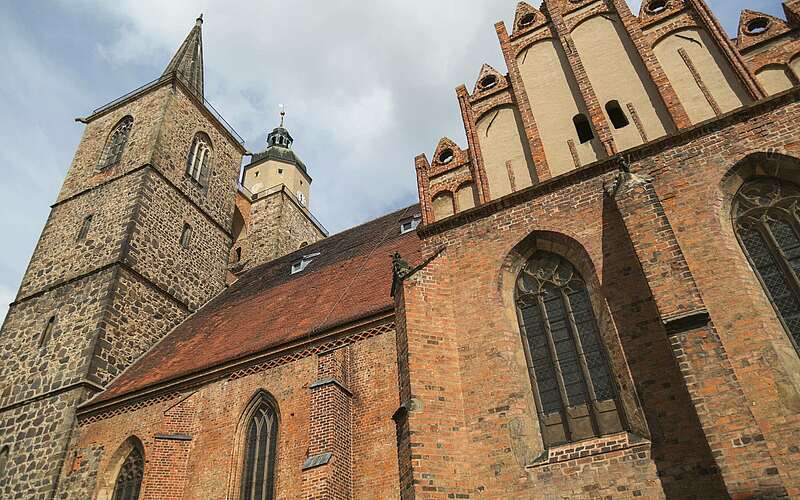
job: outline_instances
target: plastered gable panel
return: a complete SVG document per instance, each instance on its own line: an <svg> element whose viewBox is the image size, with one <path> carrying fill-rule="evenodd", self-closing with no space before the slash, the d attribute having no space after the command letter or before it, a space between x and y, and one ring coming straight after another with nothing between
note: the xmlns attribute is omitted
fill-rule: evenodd
<svg viewBox="0 0 800 500"><path fill-rule="evenodd" d="M573 169L575 165L568 142L571 138L576 145L580 145L573 121L574 116L581 113L586 114L584 106L580 105L580 92L572 77L568 76L569 66L562 49L554 39L547 39L536 43L520 52L517 58L518 65L544 147L548 165L553 176L558 175ZM601 152L591 146L581 149L579 156L581 164L587 164L597 160Z"/></svg>
<svg viewBox="0 0 800 500"><path fill-rule="evenodd" d="M636 49L623 29L617 16L597 15L579 24L572 32L572 37L593 88L602 107L612 100L618 101L629 122L628 126L618 129L610 127L618 150L622 151L642 144L643 140L628 109L628 104L632 104L638 114L647 137L651 140L665 135L669 127L670 119L657 91L651 83L646 70Z"/></svg>
<svg viewBox="0 0 800 500"><path fill-rule="evenodd" d="M789 89L793 86L792 82L787 73L787 69L781 66L769 66L756 72L756 77L770 96Z"/></svg>
<svg viewBox="0 0 800 500"><path fill-rule="evenodd" d="M688 28L671 33L655 44L654 52L691 120L695 124L714 117L715 113L690 69L680 51L684 50L703 83L713 97L723 114L751 101L745 90L722 55L706 32L697 28Z"/></svg>
<svg viewBox="0 0 800 500"><path fill-rule="evenodd" d="M501 106L486 113L477 122L477 131L492 200L499 198L514 191L531 185L533 168L527 149L523 142L524 134L521 128L521 121L518 114L512 106ZM515 189L512 188L510 175L514 175Z"/></svg>

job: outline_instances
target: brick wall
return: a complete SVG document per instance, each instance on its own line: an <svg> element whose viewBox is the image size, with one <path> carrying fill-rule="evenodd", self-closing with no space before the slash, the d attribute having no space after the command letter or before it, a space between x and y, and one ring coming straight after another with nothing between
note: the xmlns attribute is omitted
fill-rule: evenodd
<svg viewBox="0 0 800 500"><path fill-rule="evenodd" d="M616 162L599 163L422 229L424 253L431 255L442 246L447 249L424 270L405 282L402 336L407 336L408 358L400 357L401 380L410 379L410 398L427 402L408 413L413 484L417 498L444 498L449 494L479 494L495 498L516 497L539 491L589 498L597 492L609 494L619 485L619 495L720 498L734 496L797 494L797 414L791 405L800 389L785 376L794 367L775 362L789 341L737 244L723 200L733 195L723 188L723 179L743 159L756 152L774 151L797 156L800 152L795 123L800 113L794 97L788 96L733 113L712 126L697 128L632 151L631 172L652 178L653 191L664 206L628 228L605 190L617 180ZM627 443L577 450L576 461L566 460L567 466L540 465L536 451L542 451L510 285L504 274L509 259L530 238L553 249L552 238L574 242L573 254L585 252L599 281L600 297L592 297L595 309L607 307L612 321L607 327L619 338L649 432L632 432ZM639 247L668 256L681 249L687 262L677 276L692 276L715 330L688 330L677 348L668 334L670 306L662 306L659 297L687 298L677 292L676 283L662 282L663 271L651 273L638 251ZM469 449L454 456L451 467L470 471L469 479L460 483L430 474L440 467L437 457L419 452L436 447L437 437L425 422L447 422L455 415L463 414L464 437L449 435L445 447ZM663 230L645 230L649 216L667 221L675 239L671 244ZM434 373L457 352L448 373L459 370L459 384L446 386L447 375ZM428 362L415 362L414 351L422 349ZM614 367L619 386L626 386L624 373ZM426 400L437 385L436 404ZM750 174L765 171L763 160ZM442 336L443 325L455 333ZM589 463L598 474L585 473ZM687 377L686 366L696 370Z"/></svg>
<svg viewBox="0 0 800 500"><path fill-rule="evenodd" d="M90 457L76 465L72 460L64 465L58 498L90 497L113 483L118 449L133 435L142 441L145 455L145 480L140 498L235 498L239 487L243 447L243 412L258 391L266 391L275 401L279 415L276 479L276 498L349 498L380 499L397 497L398 487L395 430L391 417L397 407L397 375L394 331L392 324L354 333L359 340L348 341L349 333L329 345L302 345L278 355L266 355L259 361L232 367L201 385L164 391L150 399L129 402L99 413L83 415L74 432L68 456ZM334 453L329 463L304 470L303 466L307 459L323 449ZM348 391L342 392L336 385L326 384L315 390L312 384L329 378L335 378ZM351 480L341 482L342 466L352 472ZM335 411L345 400L349 409L343 413ZM314 394L319 389L331 392L331 398Z"/></svg>

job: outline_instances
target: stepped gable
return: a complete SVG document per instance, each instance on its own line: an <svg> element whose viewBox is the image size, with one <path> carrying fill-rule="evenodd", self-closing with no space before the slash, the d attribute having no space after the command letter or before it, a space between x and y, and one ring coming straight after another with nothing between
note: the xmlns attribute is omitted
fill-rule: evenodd
<svg viewBox="0 0 800 500"><path fill-rule="evenodd" d="M185 376L283 344L311 336L336 326L367 317L393 308L393 299L390 295L392 282L392 254L397 251L412 265L420 261L420 241L415 231L400 235L400 221L419 213L419 205L413 205L304 247L291 254L259 266L244 274L227 289L177 327L109 385L93 402L103 401ZM320 252L301 273L290 275L291 265L302 256Z"/></svg>

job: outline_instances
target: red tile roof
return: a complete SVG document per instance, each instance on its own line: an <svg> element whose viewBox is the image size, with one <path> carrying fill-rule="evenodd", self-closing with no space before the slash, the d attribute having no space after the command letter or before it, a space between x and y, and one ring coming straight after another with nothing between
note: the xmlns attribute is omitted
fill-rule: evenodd
<svg viewBox="0 0 800 500"><path fill-rule="evenodd" d="M108 400L166 382L197 373L224 363L258 353L277 346L317 334L333 327L373 315L391 308L394 302L390 295L392 279L391 253L398 252L410 263L421 261L419 239L414 231L400 235L400 220L419 214L418 206L414 205L327 238L291 254L259 266L243 274L238 280L177 327L112 382L92 403ZM290 275L291 265L302 257L316 252L320 253L301 273Z"/></svg>

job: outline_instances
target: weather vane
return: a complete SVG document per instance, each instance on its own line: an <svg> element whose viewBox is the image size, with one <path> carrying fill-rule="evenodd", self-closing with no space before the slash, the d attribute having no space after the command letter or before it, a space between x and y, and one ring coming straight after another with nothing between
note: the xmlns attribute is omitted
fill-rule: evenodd
<svg viewBox="0 0 800 500"><path fill-rule="evenodd" d="M286 112L285 105L281 104L279 104L280 113L281 119L280 123L280 127L283 127L284 125L284 119Z"/></svg>

